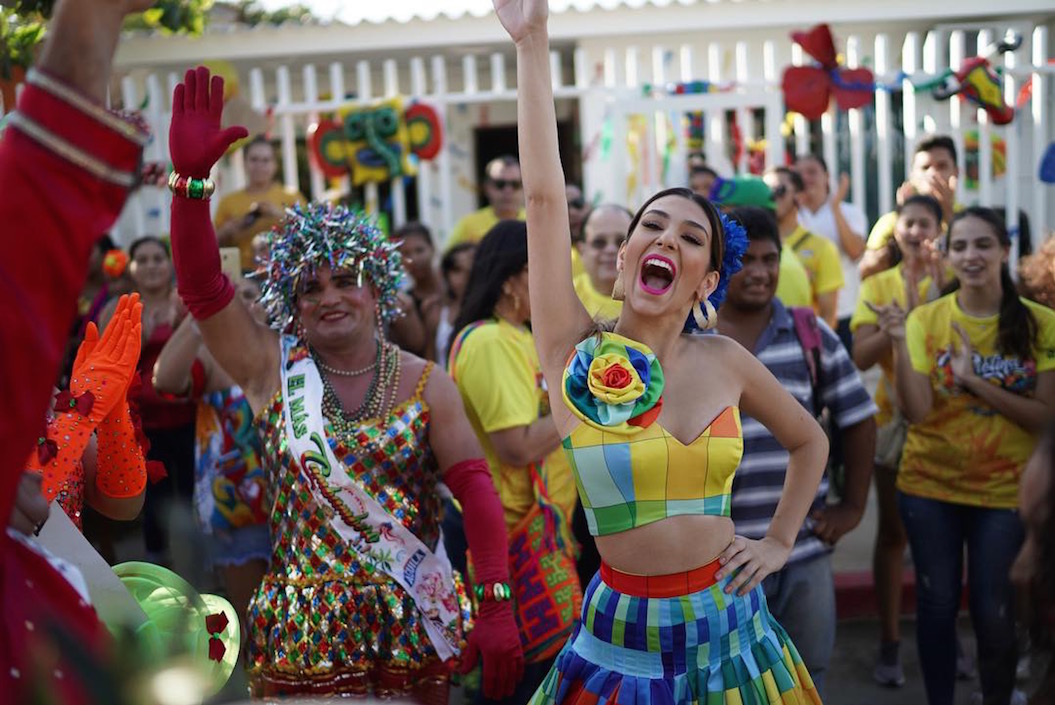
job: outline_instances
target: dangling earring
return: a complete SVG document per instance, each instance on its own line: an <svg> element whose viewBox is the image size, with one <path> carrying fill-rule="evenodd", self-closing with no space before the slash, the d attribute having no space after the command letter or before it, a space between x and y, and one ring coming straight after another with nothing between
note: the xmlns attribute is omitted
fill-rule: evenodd
<svg viewBox="0 0 1055 705"><path fill-rule="evenodd" d="M702 331L714 329L717 325L717 312L708 298L706 298L697 302L692 308L692 314L696 323L698 328Z"/></svg>
<svg viewBox="0 0 1055 705"><path fill-rule="evenodd" d="M518 294L513 293L513 308L517 316L520 316L521 312L520 308L521 300Z"/></svg>
<svg viewBox="0 0 1055 705"><path fill-rule="evenodd" d="M623 301L625 298L625 292L621 272L615 281L611 295L611 299L618 301Z"/></svg>

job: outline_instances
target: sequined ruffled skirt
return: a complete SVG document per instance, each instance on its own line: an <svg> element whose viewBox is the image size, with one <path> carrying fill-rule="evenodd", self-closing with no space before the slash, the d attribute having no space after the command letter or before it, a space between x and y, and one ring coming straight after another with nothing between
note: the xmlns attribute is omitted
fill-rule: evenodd
<svg viewBox="0 0 1055 705"><path fill-rule="evenodd" d="M742 597L723 593L729 577L700 591L674 597L637 597L616 591L597 576L591 581L584 599L582 619L533 699L532 705L763 705L820 705L820 699L808 672L783 628L770 616L761 587Z"/></svg>
<svg viewBox="0 0 1055 705"><path fill-rule="evenodd" d="M337 694L381 697L411 697L423 703L446 703L449 684L447 664L440 662L425 630L424 622L411 597L387 575L375 574L369 582L356 578L323 579L319 577L290 579L271 571L264 579L250 605L248 617L248 668L250 691L254 697ZM454 576L462 611L463 633L467 633L470 622L470 603L459 574Z"/></svg>

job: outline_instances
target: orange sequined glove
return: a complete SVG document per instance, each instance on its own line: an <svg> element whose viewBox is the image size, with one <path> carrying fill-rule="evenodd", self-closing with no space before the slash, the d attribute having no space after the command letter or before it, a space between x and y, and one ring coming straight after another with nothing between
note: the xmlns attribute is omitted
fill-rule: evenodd
<svg viewBox="0 0 1055 705"><path fill-rule="evenodd" d="M119 405L127 407L125 396L131 379L135 374L141 346L141 305L136 294L121 297L110 324L101 338L94 323L90 323L74 363L70 391L60 393L55 402L55 418L48 425L45 434L39 438L37 448L27 461L27 468L42 472L44 496L51 501L74 473L79 472L81 458L97 426Z"/></svg>

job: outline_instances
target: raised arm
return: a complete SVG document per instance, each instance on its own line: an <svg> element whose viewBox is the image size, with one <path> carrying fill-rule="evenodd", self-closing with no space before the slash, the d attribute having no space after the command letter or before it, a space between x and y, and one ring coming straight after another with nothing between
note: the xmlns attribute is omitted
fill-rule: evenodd
<svg viewBox="0 0 1055 705"><path fill-rule="evenodd" d="M174 195L172 202L172 247L180 296L198 323L203 340L215 359L243 389L252 408L255 412L279 386L278 357L278 334L255 320L242 302L235 297L232 285L221 269L221 261L207 199ZM173 112L169 140L174 170L181 178L206 179L213 166L231 144L247 134L245 128L235 127L221 130L223 80L202 67L186 72L184 82L176 86L173 98Z"/></svg>
<svg viewBox="0 0 1055 705"><path fill-rule="evenodd" d="M533 335L544 371L559 370L572 347L591 324L591 319L575 294L572 283L571 240L564 176L560 159L549 61L548 0L494 0L494 7L503 26L515 43L517 56L519 154L526 205L528 233L529 288L531 301Z"/></svg>

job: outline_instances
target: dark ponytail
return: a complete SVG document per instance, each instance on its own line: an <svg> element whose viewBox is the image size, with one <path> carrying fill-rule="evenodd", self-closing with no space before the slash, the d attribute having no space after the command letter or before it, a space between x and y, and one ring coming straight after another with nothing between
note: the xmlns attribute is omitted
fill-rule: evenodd
<svg viewBox="0 0 1055 705"><path fill-rule="evenodd" d="M1027 306L1022 302L1015 283L1011 276L1008 263L1003 263L1000 278L1002 296L999 311L998 337L997 348L1001 354L1017 356L1021 360L1033 359L1038 330L1037 321ZM949 238L956 223L966 218L973 217L985 222L992 230L1001 246L1008 249L1012 243L1003 219L992 209L972 205L955 216L949 226Z"/></svg>

